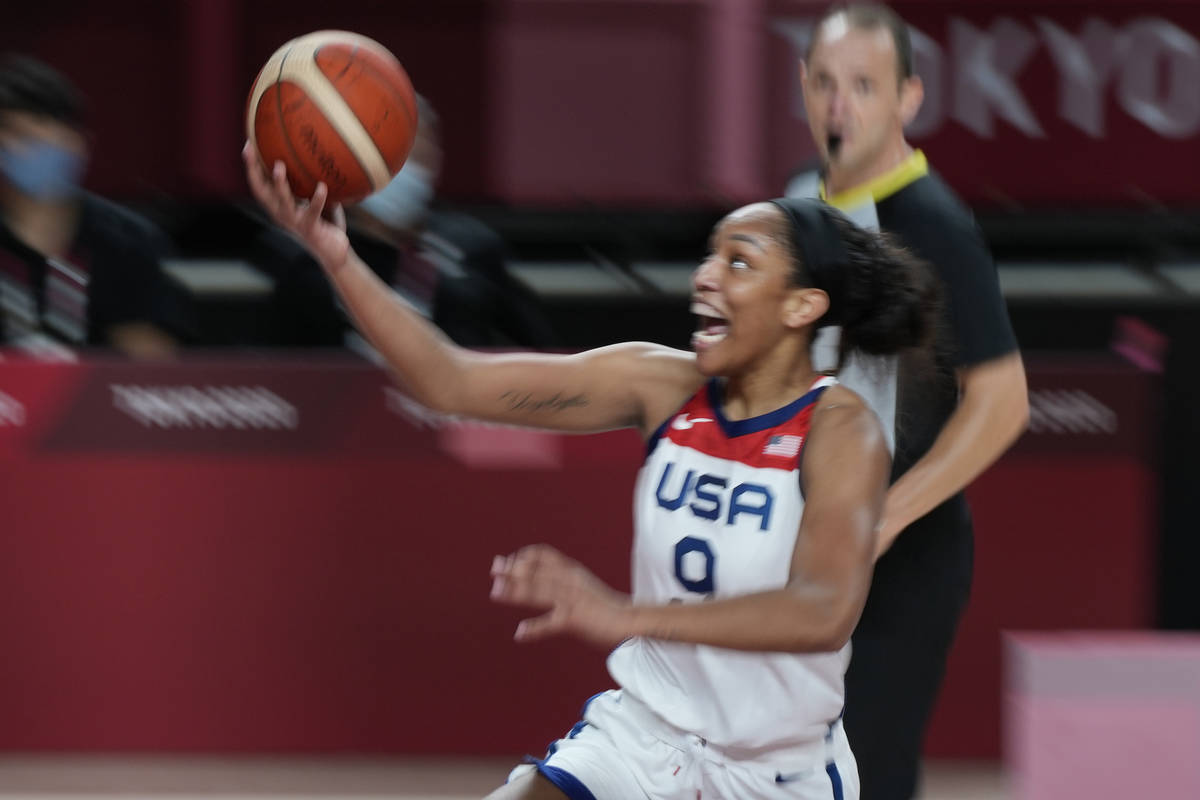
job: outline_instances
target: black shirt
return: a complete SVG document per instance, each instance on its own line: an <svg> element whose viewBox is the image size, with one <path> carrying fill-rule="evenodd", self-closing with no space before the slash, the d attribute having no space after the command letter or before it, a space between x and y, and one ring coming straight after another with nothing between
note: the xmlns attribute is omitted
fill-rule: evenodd
<svg viewBox="0 0 1200 800"><path fill-rule="evenodd" d="M148 322L178 337L184 337L188 329L181 306L162 273L159 262L171 250L166 236L153 223L128 209L89 193L81 194L77 230L67 255L63 259L49 258L25 244L0 220L0 344L14 344L26 335L42 335L73 346L106 346L111 327L124 323Z"/></svg>
<svg viewBox="0 0 1200 800"><path fill-rule="evenodd" d="M1017 345L998 283L996 269L973 216L939 177L930 172L875 202L880 227L934 267L941 280L943 312L932 365L903 360L899 370L894 477L900 476L927 453L958 403L957 368L972 366L1016 351Z"/></svg>
<svg viewBox="0 0 1200 800"><path fill-rule="evenodd" d="M995 265L971 212L936 174L929 170L923 154L916 150L908 159L884 175L841 195L826 197L818 175L804 172L789 183L789 196L818 195L861 225L880 228L929 263L941 280L942 308L932 360L907 355L896 362L894 386L879 387L895 394L893 480L902 475L927 453L959 402L957 369L975 365L1018 350L999 285ZM948 529L970 532L970 517L961 492L911 526L877 567L877 573L901 551L931 547L940 527L944 536Z"/></svg>

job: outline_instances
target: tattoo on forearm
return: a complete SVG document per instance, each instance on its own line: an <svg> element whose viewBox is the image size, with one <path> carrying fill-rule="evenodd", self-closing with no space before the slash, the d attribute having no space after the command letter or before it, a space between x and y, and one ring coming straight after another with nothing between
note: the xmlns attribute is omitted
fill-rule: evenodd
<svg viewBox="0 0 1200 800"><path fill-rule="evenodd" d="M500 398L512 411L526 411L535 413L543 411L560 412L575 407L587 406L589 402L585 394L566 396L559 392L548 398L537 398L532 394L513 390L504 393Z"/></svg>
<svg viewBox="0 0 1200 800"><path fill-rule="evenodd" d="M678 637L676 627L666 620L660 620L647 635L650 638L666 641L675 641ZM682 605L685 601L680 597L670 598L667 605L672 606Z"/></svg>

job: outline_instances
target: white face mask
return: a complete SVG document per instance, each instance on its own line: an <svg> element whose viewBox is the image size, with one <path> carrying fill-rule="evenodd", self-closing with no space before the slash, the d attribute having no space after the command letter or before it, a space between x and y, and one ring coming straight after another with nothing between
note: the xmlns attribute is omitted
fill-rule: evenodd
<svg viewBox="0 0 1200 800"><path fill-rule="evenodd" d="M360 202L360 207L390 227L396 229L410 228L424 218L434 194L432 170L416 162L408 160L389 184Z"/></svg>

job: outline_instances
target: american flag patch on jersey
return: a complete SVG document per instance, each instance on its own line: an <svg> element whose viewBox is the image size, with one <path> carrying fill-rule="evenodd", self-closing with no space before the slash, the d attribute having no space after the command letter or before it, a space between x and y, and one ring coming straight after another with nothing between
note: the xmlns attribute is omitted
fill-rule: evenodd
<svg viewBox="0 0 1200 800"><path fill-rule="evenodd" d="M796 435L775 435L770 437L767 444L764 448L763 455L790 457L797 455L803 441L803 437Z"/></svg>

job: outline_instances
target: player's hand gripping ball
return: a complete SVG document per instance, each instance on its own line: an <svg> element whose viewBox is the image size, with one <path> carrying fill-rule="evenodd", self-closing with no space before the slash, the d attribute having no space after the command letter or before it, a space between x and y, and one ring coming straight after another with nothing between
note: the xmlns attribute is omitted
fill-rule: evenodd
<svg viewBox="0 0 1200 800"><path fill-rule="evenodd" d="M297 197L310 198L320 180L328 186L328 204L353 203L384 187L400 169L411 150L417 129L418 112L414 90L402 65L385 47L367 37L348 32L328 30L311 33L287 42L270 57L253 84L247 105L247 136L269 172L277 160L285 164L290 187Z"/></svg>

